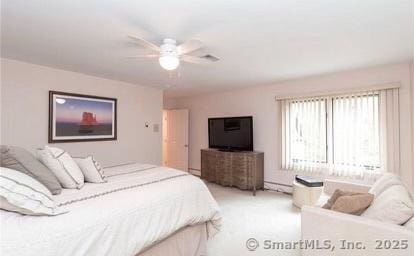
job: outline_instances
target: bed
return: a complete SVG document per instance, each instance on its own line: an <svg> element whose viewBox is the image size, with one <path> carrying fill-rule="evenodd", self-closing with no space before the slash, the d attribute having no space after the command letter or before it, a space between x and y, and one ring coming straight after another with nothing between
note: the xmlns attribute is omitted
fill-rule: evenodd
<svg viewBox="0 0 414 256"><path fill-rule="evenodd" d="M82 189L64 189L60 195L54 196L54 200L67 212L57 216L27 216L1 210L0 215L1 232L0 237L2 255L22 256L27 255L63 256L84 255L123 255L127 256L140 255L146 256L161 255L206 255L206 240L219 231L221 220L219 207L203 182L198 178L184 172L169 168L142 164L126 164L103 169L107 178L107 183L86 183Z"/></svg>

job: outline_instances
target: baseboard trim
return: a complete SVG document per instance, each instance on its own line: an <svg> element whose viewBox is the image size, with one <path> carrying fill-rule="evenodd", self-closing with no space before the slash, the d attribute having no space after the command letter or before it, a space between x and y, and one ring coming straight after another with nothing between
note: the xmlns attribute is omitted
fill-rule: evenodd
<svg viewBox="0 0 414 256"><path fill-rule="evenodd" d="M192 168L187 169L189 170L189 174L190 172L191 174L196 176L201 177L201 170L193 168Z"/></svg>
<svg viewBox="0 0 414 256"><path fill-rule="evenodd" d="M269 181L264 181L265 189L281 192L289 194L292 194L292 185L288 185L286 184ZM189 173L196 176L201 177L201 171L200 169L192 168L188 168Z"/></svg>
<svg viewBox="0 0 414 256"><path fill-rule="evenodd" d="M281 183L274 182L268 181L264 181L264 183L266 183L279 186L288 187L292 188L294 186L290 185L289 185Z"/></svg>
<svg viewBox="0 0 414 256"><path fill-rule="evenodd" d="M271 190L279 192L282 192L288 194L292 194L293 190L293 189L292 185L290 185L274 182L268 181L264 181L265 190L266 189Z"/></svg>

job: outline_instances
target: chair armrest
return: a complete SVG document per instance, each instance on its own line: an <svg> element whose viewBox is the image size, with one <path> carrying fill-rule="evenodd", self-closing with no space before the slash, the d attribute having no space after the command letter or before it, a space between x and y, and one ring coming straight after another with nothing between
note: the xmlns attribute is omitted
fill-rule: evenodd
<svg viewBox="0 0 414 256"><path fill-rule="evenodd" d="M312 250L308 249L302 251L302 255L372 255L378 256L383 255L410 255L414 247L414 232L402 226L383 222L360 216L356 216L337 212L316 207L306 206L302 208L301 217L301 224L302 240L314 240L323 241L328 240L336 247L334 254L327 250ZM407 239L408 249L375 249L380 243L376 241L396 240L398 244ZM343 240L349 241L360 242L367 248L364 250L350 250L340 249L343 244Z"/></svg>
<svg viewBox="0 0 414 256"><path fill-rule="evenodd" d="M354 183L345 181L340 181L336 180L326 179L324 182L324 193L329 194L327 195L332 195L335 190L338 189L346 190L350 191L359 192L365 193L363 192L368 192L371 186L370 185Z"/></svg>

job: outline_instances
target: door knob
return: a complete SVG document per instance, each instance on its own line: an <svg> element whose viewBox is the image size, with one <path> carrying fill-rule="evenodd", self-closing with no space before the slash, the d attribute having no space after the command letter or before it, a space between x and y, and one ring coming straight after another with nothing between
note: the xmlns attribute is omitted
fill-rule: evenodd
<svg viewBox="0 0 414 256"><path fill-rule="evenodd" d="M188 145L186 144L185 143L184 147L188 148Z"/></svg>

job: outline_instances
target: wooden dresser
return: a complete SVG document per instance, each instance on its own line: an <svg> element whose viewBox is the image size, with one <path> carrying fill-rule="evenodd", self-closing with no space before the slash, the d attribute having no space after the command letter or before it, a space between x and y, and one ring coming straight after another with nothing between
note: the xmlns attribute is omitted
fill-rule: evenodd
<svg viewBox="0 0 414 256"><path fill-rule="evenodd" d="M264 152L251 151L233 152L221 151L214 149L201 149L201 178L224 186L233 186L245 190L252 190L254 196L257 189L263 189L264 185Z"/></svg>

